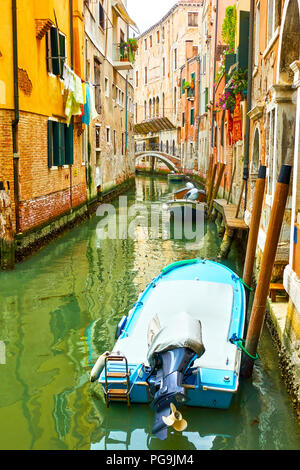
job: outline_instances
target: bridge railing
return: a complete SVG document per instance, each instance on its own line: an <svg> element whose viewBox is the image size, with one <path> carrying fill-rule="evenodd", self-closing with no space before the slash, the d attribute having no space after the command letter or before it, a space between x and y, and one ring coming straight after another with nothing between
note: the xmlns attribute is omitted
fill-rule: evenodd
<svg viewBox="0 0 300 470"><path fill-rule="evenodd" d="M174 146L176 145L171 145L164 143L147 143L143 142L145 143L135 144L135 153L140 153L150 151L154 151L164 153L175 157L180 158L180 147Z"/></svg>

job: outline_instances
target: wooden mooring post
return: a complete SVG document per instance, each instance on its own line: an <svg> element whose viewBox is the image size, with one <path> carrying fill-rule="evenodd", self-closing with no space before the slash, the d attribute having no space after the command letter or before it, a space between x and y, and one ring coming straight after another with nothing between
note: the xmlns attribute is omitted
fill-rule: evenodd
<svg viewBox="0 0 300 470"><path fill-rule="evenodd" d="M217 170L217 163L215 163L213 167L213 168L211 176L209 183L208 190L207 199L207 203L209 206L211 198L213 190L215 179L216 174Z"/></svg>
<svg viewBox="0 0 300 470"><path fill-rule="evenodd" d="M221 163L217 180L215 187L213 189L211 198L209 202L208 216L209 218L212 212L214 200L216 197L218 193L219 189L226 165L223 163Z"/></svg>
<svg viewBox="0 0 300 470"><path fill-rule="evenodd" d="M206 186L206 193L208 194L210 183L211 178L212 174L213 166L213 156L211 156L209 160L209 164L207 173Z"/></svg>
<svg viewBox="0 0 300 470"><path fill-rule="evenodd" d="M9 186L7 183L7 190L5 190L3 182L0 182L0 247L1 265L1 269L6 270L10 270L14 269L15 263L15 252L14 237L12 221L11 202L9 191Z"/></svg>
<svg viewBox="0 0 300 470"><path fill-rule="evenodd" d="M257 244L260 223L262 210L265 187L266 175L266 166L261 165L259 170L258 175L256 182L251 217L250 229L249 233L244 267L243 276L243 281L247 286L251 287L252 282L253 270L255 259ZM247 288L246 295L248 304L249 295L249 291Z"/></svg>
<svg viewBox="0 0 300 470"><path fill-rule="evenodd" d="M257 349L264 322L265 317L267 300L271 278L283 220L289 191L289 186L292 166L282 165L281 170L276 187L267 234L264 250L261 262L259 275L250 318L245 345L247 353L243 355L243 360L241 372L243 377L248 378L252 375L254 362L257 353Z"/></svg>

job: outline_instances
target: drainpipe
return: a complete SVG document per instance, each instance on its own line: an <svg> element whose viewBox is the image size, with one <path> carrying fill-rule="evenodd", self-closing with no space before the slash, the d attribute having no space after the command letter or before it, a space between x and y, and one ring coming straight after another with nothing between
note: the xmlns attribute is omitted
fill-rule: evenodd
<svg viewBox="0 0 300 470"><path fill-rule="evenodd" d="M69 0L69 4L70 30L70 52L71 68L73 71L74 67L74 61L73 40L73 0ZM71 213L73 208L72 199L72 193L73 179L73 175L72 171L73 167L71 164L69 169L70 187L70 207ZM71 124L73 127L73 136L74 134L74 119L72 115Z"/></svg>
<svg viewBox="0 0 300 470"><path fill-rule="evenodd" d="M17 19L17 0L12 0L12 21L13 43L13 70L14 92L14 118L12 122L13 153L14 184L15 213L16 219L16 232L20 231L19 230L19 211L18 207L19 199L19 167L18 146L17 133L20 116L19 105L19 93L18 70L18 42Z"/></svg>
<svg viewBox="0 0 300 470"><path fill-rule="evenodd" d="M250 144L249 146L250 136L250 119L248 114L252 108L252 79L253 57L253 43L254 21L254 6L255 0L251 0L250 11L249 39L249 44L248 67L248 81L247 104L246 129L245 142L245 148L244 165L243 178L245 181L245 205L244 210L246 211L247 206L248 192L249 170L249 152Z"/></svg>
<svg viewBox="0 0 300 470"><path fill-rule="evenodd" d="M216 0L216 16L215 35L215 45L214 62L214 66L213 81L215 80L216 68L216 59L217 45L218 25L219 0ZM215 113L214 115L215 99L215 86L213 89L213 97L212 116L212 120L211 139L211 145L213 149L214 141L214 133L215 129L214 124L214 119Z"/></svg>
<svg viewBox="0 0 300 470"><path fill-rule="evenodd" d="M74 60L73 41L73 0L69 0L70 18L70 38L71 56L70 54L71 62L71 68L73 71L74 64Z"/></svg>

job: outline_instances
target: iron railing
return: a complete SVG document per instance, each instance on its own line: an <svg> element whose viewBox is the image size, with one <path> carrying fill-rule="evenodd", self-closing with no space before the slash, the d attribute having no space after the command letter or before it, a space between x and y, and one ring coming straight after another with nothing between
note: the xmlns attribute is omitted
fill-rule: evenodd
<svg viewBox="0 0 300 470"><path fill-rule="evenodd" d="M146 142L148 143L144 142L143 143L135 144L135 153L138 153L150 151L154 151L164 153L169 155L172 156L180 158L180 148L178 148L175 144L171 143L172 144L160 142L162 143Z"/></svg>
<svg viewBox="0 0 300 470"><path fill-rule="evenodd" d="M113 46L113 60L116 62L125 62L129 63L134 64L135 60L135 53L130 46L125 46L121 44L118 44L114 43Z"/></svg>

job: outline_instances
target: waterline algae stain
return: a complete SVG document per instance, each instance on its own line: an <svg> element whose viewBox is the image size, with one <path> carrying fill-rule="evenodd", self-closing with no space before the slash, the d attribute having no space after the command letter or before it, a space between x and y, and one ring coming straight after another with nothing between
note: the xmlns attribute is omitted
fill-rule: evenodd
<svg viewBox="0 0 300 470"><path fill-rule="evenodd" d="M127 450L252 449L300 449L300 431L298 422L279 374L278 362L268 332L264 331L252 380L242 381L239 392L228 410L184 408L184 416L189 425L182 435L173 430L166 441L162 442L152 438L153 412L147 405L133 406L128 410L123 404L115 403L106 408L100 383L90 383L89 378L92 368L100 354L110 351L115 342L116 327L122 317L127 314L136 302L139 294L162 268L178 260L197 258L216 259L220 243L215 224L208 224L203 237L200 241L159 237L143 237L143 223L136 225L138 237L101 239L96 236L99 217L95 216L55 241L11 272L3 272L0 276L0 339L5 345L5 364L0 363L0 449L47 449L51 450L90 449ZM153 217L161 212L161 206L179 186L160 179L136 177L136 189L127 193L128 205L139 204L149 213L153 205ZM242 276L243 267L234 246L225 264ZM118 215L119 205L116 199L114 206Z"/></svg>

